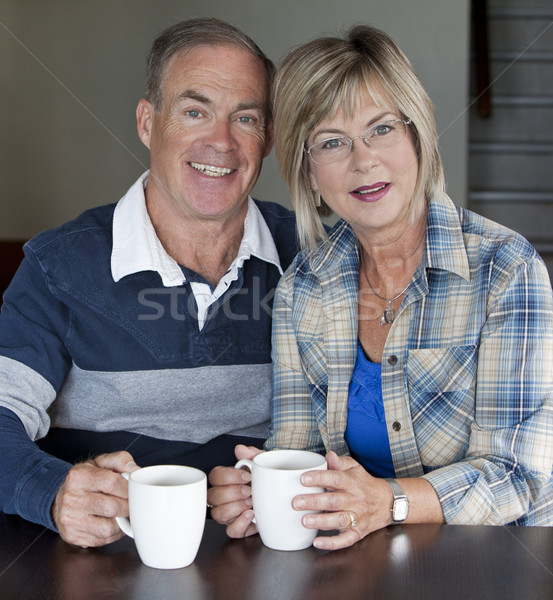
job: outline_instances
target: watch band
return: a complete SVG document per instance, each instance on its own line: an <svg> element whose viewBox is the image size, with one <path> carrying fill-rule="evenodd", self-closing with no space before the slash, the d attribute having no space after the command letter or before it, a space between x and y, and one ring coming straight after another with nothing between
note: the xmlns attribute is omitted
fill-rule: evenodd
<svg viewBox="0 0 553 600"><path fill-rule="evenodd" d="M391 510L392 512L392 522L397 523L403 522L407 518L409 510L409 504L407 496L397 481L392 478L385 478L392 491L394 499L393 505Z"/></svg>
<svg viewBox="0 0 553 600"><path fill-rule="evenodd" d="M391 488L395 499L399 497L406 497L406 496L403 490L399 484L395 479L391 478L386 478L385 481L388 481L387 482Z"/></svg>

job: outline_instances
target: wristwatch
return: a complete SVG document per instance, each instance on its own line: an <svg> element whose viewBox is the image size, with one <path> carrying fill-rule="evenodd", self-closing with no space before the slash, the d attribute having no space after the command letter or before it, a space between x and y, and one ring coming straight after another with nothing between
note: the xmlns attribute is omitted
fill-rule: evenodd
<svg viewBox="0 0 553 600"><path fill-rule="evenodd" d="M392 523L398 523L402 522L407 518L409 511L409 501L403 490L397 481L391 478L386 478L385 480L389 485L392 491L394 498L393 506L391 510L392 514Z"/></svg>

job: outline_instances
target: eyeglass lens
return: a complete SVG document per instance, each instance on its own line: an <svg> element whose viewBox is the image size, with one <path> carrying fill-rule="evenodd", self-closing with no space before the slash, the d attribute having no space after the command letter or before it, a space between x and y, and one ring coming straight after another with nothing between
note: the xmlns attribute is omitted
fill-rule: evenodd
<svg viewBox="0 0 553 600"><path fill-rule="evenodd" d="M406 122L398 119L380 123L367 129L362 136L358 136L352 139L346 136L327 139L319 142L310 147L308 151L314 161L320 164L330 163L345 159L354 150L354 142L358 139L362 139L370 146L375 149L387 147L391 146L399 142L404 136L406 132L406 126L411 121Z"/></svg>

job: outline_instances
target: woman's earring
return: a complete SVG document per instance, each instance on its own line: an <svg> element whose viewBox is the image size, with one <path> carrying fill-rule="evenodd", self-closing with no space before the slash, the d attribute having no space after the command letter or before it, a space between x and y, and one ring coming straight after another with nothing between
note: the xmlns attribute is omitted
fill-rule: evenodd
<svg viewBox="0 0 553 600"><path fill-rule="evenodd" d="M318 190L313 190L314 194L315 192L314 203L315 207L320 207L321 205L321 198L320 191Z"/></svg>

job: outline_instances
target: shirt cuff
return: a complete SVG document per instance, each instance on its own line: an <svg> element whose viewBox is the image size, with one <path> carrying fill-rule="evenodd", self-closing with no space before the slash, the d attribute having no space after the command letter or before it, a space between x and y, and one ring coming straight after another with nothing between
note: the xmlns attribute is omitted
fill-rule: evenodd
<svg viewBox="0 0 553 600"><path fill-rule="evenodd" d="M15 507L17 514L30 521L37 523L57 532L57 529L52 519L51 508L56 496L72 465L49 455L37 449L40 455L33 459L25 475L21 478L16 490Z"/></svg>

